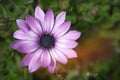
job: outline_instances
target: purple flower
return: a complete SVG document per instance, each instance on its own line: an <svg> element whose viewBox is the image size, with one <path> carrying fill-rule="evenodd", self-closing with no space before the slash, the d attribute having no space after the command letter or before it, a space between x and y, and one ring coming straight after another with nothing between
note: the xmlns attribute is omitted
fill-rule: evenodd
<svg viewBox="0 0 120 80"><path fill-rule="evenodd" d="M73 58L77 57L77 53L72 49L74 48L79 44L74 40L76 40L80 37L81 33L75 30L68 31L71 25L71 22L69 21L65 21L66 12L64 11L58 14L56 18L54 20L54 14L52 10L50 9L47 10L46 15L44 12L38 5L35 10L35 17L28 15L26 16L26 20L17 19L16 21L19 28L20 29L15 32L14 31L13 37L17 39L15 42L13 42L11 46L16 50L22 53L26 53L26 54L21 63L22 66L28 66L30 72L34 72L35 71L40 67L47 67L49 71L49 72L53 73L55 71L56 65L56 61L60 62L61 63L66 64L67 62L67 58Z"/></svg>

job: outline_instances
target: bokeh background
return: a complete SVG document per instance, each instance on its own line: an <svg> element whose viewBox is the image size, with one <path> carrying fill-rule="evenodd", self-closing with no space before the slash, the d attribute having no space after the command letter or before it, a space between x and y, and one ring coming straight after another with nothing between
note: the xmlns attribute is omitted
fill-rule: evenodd
<svg viewBox="0 0 120 80"><path fill-rule="evenodd" d="M120 0L0 0L0 80L120 80ZM54 74L49 73L47 69L41 68L37 71L33 73L29 73L27 67L21 67L20 65L21 59L22 59L24 55L14 50L10 47L11 42L15 40L12 36L13 32L17 30L18 28L16 24L16 19L25 19L25 16L28 14L34 15L34 9L36 5L40 5L45 12L48 8L54 9L53 10L56 16L59 12L63 11L67 11L67 15L66 20L72 21L71 31L73 29L79 30L78 31L82 32L82 36L78 39L79 45L75 50L78 54L78 58L74 59L69 59L69 62L65 65L58 63L57 64L56 73Z"/></svg>

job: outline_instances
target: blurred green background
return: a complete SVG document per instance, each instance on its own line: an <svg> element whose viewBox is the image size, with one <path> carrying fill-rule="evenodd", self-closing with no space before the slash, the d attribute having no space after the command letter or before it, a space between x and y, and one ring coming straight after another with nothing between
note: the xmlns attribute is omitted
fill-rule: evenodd
<svg viewBox="0 0 120 80"><path fill-rule="evenodd" d="M120 80L120 0L0 0L0 80ZM27 67L21 67L20 65L21 59L22 59L24 55L14 50L10 47L11 42L15 40L12 36L13 32L17 30L18 28L16 24L16 19L25 19L26 15L29 14L34 15L34 9L36 5L40 5L45 12L48 8L54 9L53 10L56 16L59 12L63 11L67 11L66 21L67 20L72 21L72 24L71 29L75 29L82 32L82 36L78 39L79 45L75 50L78 54L78 58L74 59L69 59L69 62L65 65L58 63L57 64L56 73L54 74L49 73L47 69L39 68L41 69L33 73L29 73L27 69Z"/></svg>

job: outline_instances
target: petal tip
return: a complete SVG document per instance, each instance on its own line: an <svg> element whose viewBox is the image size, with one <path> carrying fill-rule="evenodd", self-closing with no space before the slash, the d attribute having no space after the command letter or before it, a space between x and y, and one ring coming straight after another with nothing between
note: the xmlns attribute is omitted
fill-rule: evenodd
<svg viewBox="0 0 120 80"><path fill-rule="evenodd" d="M80 31L76 31L76 32L78 36L77 40L79 37L80 39L81 33Z"/></svg>
<svg viewBox="0 0 120 80"><path fill-rule="evenodd" d="M38 5L37 4L36 9L41 7Z"/></svg>
<svg viewBox="0 0 120 80"><path fill-rule="evenodd" d="M16 19L16 23L18 23L20 20L21 19Z"/></svg>
<svg viewBox="0 0 120 80"><path fill-rule="evenodd" d="M24 67L24 66L28 66L23 63L25 62L21 62L20 65Z"/></svg>
<svg viewBox="0 0 120 80"><path fill-rule="evenodd" d="M63 14L66 15L66 11L62 11Z"/></svg>
<svg viewBox="0 0 120 80"><path fill-rule="evenodd" d="M10 47L14 49L15 49L14 44L15 46L15 42L14 42L10 44Z"/></svg>
<svg viewBox="0 0 120 80"><path fill-rule="evenodd" d="M79 36L80 38L82 33L80 32L79 32Z"/></svg>
<svg viewBox="0 0 120 80"><path fill-rule="evenodd" d="M51 71L49 70L50 73L54 74L55 72L56 71Z"/></svg>
<svg viewBox="0 0 120 80"><path fill-rule="evenodd" d="M35 8L35 12L38 11L42 10L40 6L38 4Z"/></svg>
<svg viewBox="0 0 120 80"><path fill-rule="evenodd" d="M55 67L48 66L48 71L53 74L55 73Z"/></svg>
<svg viewBox="0 0 120 80"><path fill-rule="evenodd" d="M55 15L54 14L54 13L52 9L48 9L46 13L47 14Z"/></svg>
<svg viewBox="0 0 120 80"><path fill-rule="evenodd" d="M35 69L29 67L28 69L30 73L32 73L36 71Z"/></svg>
<svg viewBox="0 0 120 80"><path fill-rule="evenodd" d="M76 55L75 54L73 58L77 58L78 57L77 54Z"/></svg>
<svg viewBox="0 0 120 80"><path fill-rule="evenodd" d="M30 16L32 15L27 14L26 17L26 21L34 17Z"/></svg>
<svg viewBox="0 0 120 80"><path fill-rule="evenodd" d="M71 26L71 21L66 21L65 24Z"/></svg>

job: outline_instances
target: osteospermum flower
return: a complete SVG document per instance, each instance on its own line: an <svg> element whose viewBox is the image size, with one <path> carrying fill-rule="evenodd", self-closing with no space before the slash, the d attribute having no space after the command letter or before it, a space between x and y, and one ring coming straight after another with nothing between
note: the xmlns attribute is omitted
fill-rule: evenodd
<svg viewBox="0 0 120 80"><path fill-rule="evenodd" d="M65 21L66 12L64 11L58 14L56 18L54 20L54 14L52 10L50 9L47 10L46 15L44 12L38 5L35 10L35 17L28 15L26 16L26 20L17 19L16 21L19 28L20 29L15 32L14 31L13 37L17 39L15 42L13 42L11 46L16 50L22 53L24 53L26 54L21 63L22 66L28 66L30 72L34 72L35 71L40 67L47 67L49 71L49 72L53 73L56 67L56 61L60 62L61 63L66 64L67 62L67 58L73 58L77 57L77 53L72 49L74 48L79 44L74 40L76 40L80 37L81 33L75 30L68 31L71 25L71 22L69 21Z"/></svg>

